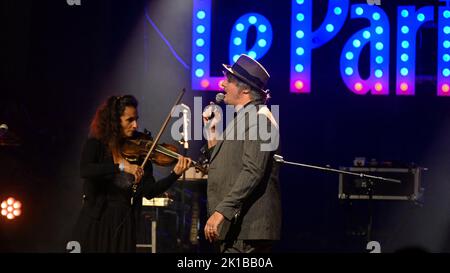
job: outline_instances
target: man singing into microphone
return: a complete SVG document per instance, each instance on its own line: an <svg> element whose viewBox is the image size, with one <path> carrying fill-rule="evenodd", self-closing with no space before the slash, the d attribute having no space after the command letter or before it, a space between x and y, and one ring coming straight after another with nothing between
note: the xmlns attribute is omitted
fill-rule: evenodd
<svg viewBox="0 0 450 273"><path fill-rule="evenodd" d="M269 75L264 67L259 63L246 55L241 55L233 66L224 65L224 72L225 78L221 85L225 94L223 99L224 103L235 108L235 117L228 125L221 136L216 136L216 125L220 116L216 114L212 120L210 115L204 114L205 129L209 130L208 134L209 162L207 197L208 201L209 217L204 229L206 239L212 242L217 242L220 247L220 251L224 253L253 253L270 252L275 241L280 239L281 219L281 207L280 188L278 175L279 166L272 158L278 148L278 125L272 114L265 105L269 96L266 87ZM260 132L270 132L271 140L263 136Z"/></svg>

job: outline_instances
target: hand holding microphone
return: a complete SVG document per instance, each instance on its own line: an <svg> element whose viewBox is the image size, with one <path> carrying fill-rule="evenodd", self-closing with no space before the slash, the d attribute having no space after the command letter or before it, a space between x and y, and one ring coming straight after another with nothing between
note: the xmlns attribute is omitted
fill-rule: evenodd
<svg viewBox="0 0 450 273"><path fill-rule="evenodd" d="M223 100L225 95L222 93L218 93L215 99L215 103L210 101L210 105L206 107L206 108L202 114L205 125L211 127L211 122L212 124L214 119L216 125L219 120L220 122L221 117L220 110L217 104L221 103Z"/></svg>
<svg viewBox="0 0 450 273"><path fill-rule="evenodd" d="M222 119L221 114L221 110L217 104L221 103L223 100L225 95L222 93L218 93L215 99L215 103L210 101L210 105L206 107L206 108L202 115L204 124L206 131L208 141L214 141L209 145L213 145L215 144L216 136L216 126L221 120Z"/></svg>

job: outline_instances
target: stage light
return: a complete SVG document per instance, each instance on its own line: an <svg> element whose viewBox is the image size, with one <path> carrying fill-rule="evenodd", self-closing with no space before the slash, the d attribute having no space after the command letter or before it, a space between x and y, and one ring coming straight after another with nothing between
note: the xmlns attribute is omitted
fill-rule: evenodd
<svg viewBox="0 0 450 273"><path fill-rule="evenodd" d="M334 13L337 15L341 15L342 13L342 9L340 7L336 7L334 10Z"/></svg>
<svg viewBox="0 0 450 273"><path fill-rule="evenodd" d="M402 76L407 76L409 72L407 68L401 68L400 73Z"/></svg>
<svg viewBox="0 0 450 273"><path fill-rule="evenodd" d="M204 79L203 79L200 84L202 84L200 85L204 88L208 88L210 84L208 80Z"/></svg>
<svg viewBox="0 0 450 273"><path fill-rule="evenodd" d="M363 33L363 37L366 39L370 39L370 35L371 36L369 31L364 31Z"/></svg>
<svg viewBox="0 0 450 273"><path fill-rule="evenodd" d="M5 217L9 220L11 220L21 215L22 213L22 205L20 201L16 200L12 197L7 198L9 199L3 201L1 204L1 215Z"/></svg>
<svg viewBox="0 0 450 273"><path fill-rule="evenodd" d="M450 41L446 40L443 42L444 49L445 48L447 49L450 48Z"/></svg>
<svg viewBox="0 0 450 273"><path fill-rule="evenodd" d="M13 208L15 209L19 209L23 206L22 205L20 201L17 201L13 204Z"/></svg>
<svg viewBox="0 0 450 273"><path fill-rule="evenodd" d="M353 73L353 69L351 67L347 67L345 70L346 75L351 76Z"/></svg>
<svg viewBox="0 0 450 273"><path fill-rule="evenodd" d="M236 25L240 27L233 27L233 30L230 36L229 59L230 63L234 61L235 55L239 55L245 53L252 58L256 60L262 58L266 53L270 47L272 42L272 27L268 19L257 13L247 13L236 20ZM248 46L248 32L252 27L256 27L256 37L255 42L252 46Z"/></svg>
<svg viewBox="0 0 450 273"><path fill-rule="evenodd" d="M256 24L257 20L258 19L254 16L250 16L248 20L251 25Z"/></svg>
<svg viewBox="0 0 450 273"><path fill-rule="evenodd" d="M417 20L421 22L423 22L425 19L425 15L423 13L419 13L417 16Z"/></svg>
<svg viewBox="0 0 450 273"><path fill-rule="evenodd" d="M444 77L446 77L450 76L450 70L446 68L444 69L443 69L442 73Z"/></svg>
<svg viewBox="0 0 450 273"><path fill-rule="evenodd" d="M450 88L450 86L447 84L443 84L442 87L442 91L445 93L449 92Z"/></svg>
<svg viewBox="0 0 450 273"><path fill-rule="evenodd" d="M380 13L376 12L374 12L372 16L373 20L378 21L381 17Z"/></svg>
<svg viewBox="0 0 450 273"><path fill-rule="evenodd" d="M363 87L362 84L358 82L358 83L355 84L354 87L356 91L361 91Z"/></svg>
<svg viewBox="0 0 450 273"><path fill-rule="evenodd" d="M356 38L353 42L353 46L357 48L361 46L361 42L357 39Z"/></svg>
<svg viewBox="0 0 450 273"><path fill-rule="evenodd" d="M444 18L449 19L450 17L450 11L449 10L445 10L443 13Z"/></svg>
<svg viewBox="0 0 450 273"><path fill-rule="evenodd" d="M295 82L295 87L298 91L299 90L303 89L304 85L302 81L299 80Z"/></svg>
<svg viewBox="0 0 450 273"><path fill-rule="evenodd" d="M448 54L444 54L443 57L443 61L445 62L449 62L450 60L450 55Z"/></svg>
<svg viewBox="0 0 450 273"><path fill-rule="evenodd" d="M201 11L197 12L197 18L201 20L205 18L206 17L206 13L204 11Z"/></svg>
<svg viewBox="0 0 450 273"><path fill-rule="evenodd" d="M206 42L202 39L200 38L196 40L196 44L198 47L202 47L205 43Z"/></svg>
<svg viewBox="0 0 450 273"><path fill-rule="evenodd" d="M375 71L375 77L380 78L384 75L383 74L382 70L378 69L376 70Z"/></svg>
<svg viewBox="0 0 450 273"><path fill-rule="evenodd" d="M409 42L408 41L404 41L400 44L403 46L401 47L405 49L409 48Z"/></svg>
<svg viewBox="0 0 450 273"><path fill-rule="evenodd" d="M197 31L197 32L201 34L205 32L205 27L203 25L199 25L199 27L198 25L196 29Z"/></svg>
<svg viewBox="0 0 450 273"><path fill-rule="evenodd" d="M258 30L262 33L266 32L267 28L264 24L262 24L258 26Z"/></svg>
<svg viewBox="0 0 450 273"><path fill-rule="evenodd" d="M407 92L405 91L407 91L409 87L408 88L408 84L404 83L403 82L400 86L401 91Z"/></svg>
<svg viewBox="0 0 450 273"><path fill-rule="evenodd" d="M381 51L382 50L384 46L383 43L379 42L377 42L375 48L376 46L376 49Z"/></svg>
<svg viewBox="0 0 450 273"><path fill-rule="evenodd" d="M334 26L331 24L327 24L326 26L326 30L329 32L333 32L334 30Z"/></svg>
<svg viewBox="0 0 450 273"><path fill-rule="evenodd" d="M203 62L205 58L206 57L202 54L197 54L196 56L196 60L199 62Z"/></svg>
<svg viewBox="0 0 450 273"><path fill-rule="evenodd" d="M304 66L300 64L297 64L295 67L296 72L300 72L299 73L303 71L304 70Z"/></svg>
<svg viewBox="0 0 450 273"><path fill-rule="evenodd" d="M384 30L383 29L381 26L379 26L375 28L375 32L380 35L382 34Z"/></svg>
<svg viewBox="0 0 450 273"><path fill-rule="evenodd" d="M387 13L380 7L363 4L350 5L349 1L329 0L327 14L318 28L312 28L319 21L314 18L313 1L291 0L290 24L290 88L293 93L311 93L311 61L312 52L330 41L339 33L346 21L350 11L351 19L365 19L369 21L367 28L358 30L354 35L350 37L341 53L340 72L346 85L350 91L355 92L355 83L359 82L363 87L358 95L364 95L370 92L376 95L386 95L389 91L389 76L393 74L389 71L390 63L390 56L395 55L396 73L396 93L402 95L414 95L416 69L416 36L422 26L429 21L437 25L438 43L438 62L436 71L438 77L436 86L438 93L442 91L442 87L450 78L442 76L445 68L449 68L450 58L450 37L450 11L448 7L439 7L437 16L434 16L437 8L433 6L418 7L414 6L397 6L397 23L394 28L390 28L390 21ZM194 0L192 36L192 57L191 76L193 89L197 88L203 90L200 83L204 79L208 79L210 83L208 90L214 90L220 78L212 76L210 69L211 25L211 6L212 0ZM235 62L239 54L246 53L256 59L262 59L271 46L272 38L272 27L269 20L259 13L252 12L242 15L231 28L232 32L229 41L229 63ZM363 80L357 71L362 49L370 43L369 75ZM389 37L396 37L396 54L390 54ZM301 92L294 87L297 80L301 80L304 86ZM408 93L400 90L401 83L409 83ZM374 92L376 83L382 84L383 88L382 92ZM373 73L378 69L382 71L383 77L377 78ZM256 31L256 39L248 32L253 26ZM349 77L346 72L347 67L353 68L353 74ZM196 72L200 67L203 71L203 76L199 78ZM248 41L250 35L254 44L250 47ZM390 29L395 29L397 35L392 34ZM203 54L203 58L197 59L199 53ZM408 73L402 72L401 68L406 68ZM302 70L298 64L302 64Z"/></svg>
<svg viewBox="0 0 450 273"><path fill-rule="evenodd" d="M408 54L404 53L401 55L401 59L403 62L407 62L409 59L409 58Z"/></svg>
<svg viewBox="0 0 450 273"><path fill-rule="evenodd" d="M407 34L409 32L409 28L406 26L402 26L401 31L403 34Z"/></svg>
<svg viewBox="0 0 450 273"><path fill-rule="evenodd" d="M376 63L378 64L382 64L384 60L382 56L377 56L375 59Z"/></svg>
<svg viewBox="0 0 450 273"><path fill-rule="evenodd" d="M352 52L347 52L346 55L346 59L348 60L352 60L354 56Z"/></svg>
<svg viewBox="0 0 450 273"><path fill-rule="evenodd" d="M449 26L445 26L443 29L443 32L446 34L450 34L450 27Z"/></svg>
<svg viewBox="0 0 450 273"><path fill-rule="evenodd" d="M265 39L261 39L258 41L258 45L261 47L265 47L267 44L266 40Z"/></svg>
<svg viewBox="0 0 450 273"><path fill-rule="evenodd" d="M197 69L195 72L196 76L200 78L201 77L204 75L204 70L202 69Z"/></svg>
<svg viewBox="0 0 450 273"><path fill-rule="evenodd" d="M360 7L358 7L355 11L356 14L360 16L363 14L363 9Z"/></svg>
<svg viewBox="0 0 450 273"><path fill-rule="evenodd" d="M375 90L379 92L380 91L382 91L383 87L381 83L376 83L375 86Z"/></svg>
<svg viewBox="0 0 450 273"><path fill-rule="evenodd" d="M404 9L404 10L401 11L401 12L402 17L406 17L405 18L409 16L409 12L408 11Z"/></svg>

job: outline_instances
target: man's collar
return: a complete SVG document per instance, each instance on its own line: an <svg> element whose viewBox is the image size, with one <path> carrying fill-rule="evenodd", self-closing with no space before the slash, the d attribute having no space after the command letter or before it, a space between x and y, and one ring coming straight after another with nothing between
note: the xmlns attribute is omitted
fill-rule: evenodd
<svg viewBox="0 0 450 273"><path fill-rule="evenodd" d="M234 117L236 117L240 111L249 105L254 105L256 106L258 102L259 101L250 100L252 101L250 101L243 105L236 105L235 108Z"/></svg>
<svg viewBox="0 0 450 273"><path fill-rule="evenodd" d="M253 102L251 101L247 102L247 103L243 105L239 105L241 104L235 106L234 109L235 107L235 111L236 113L238 112Z"/></svg>

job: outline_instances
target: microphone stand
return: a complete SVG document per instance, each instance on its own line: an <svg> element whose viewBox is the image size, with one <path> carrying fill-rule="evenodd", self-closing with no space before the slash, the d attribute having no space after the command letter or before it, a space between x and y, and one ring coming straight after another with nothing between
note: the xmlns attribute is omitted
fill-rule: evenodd
<svg viewBox="0 0 450 273"><path fill-rule="evenodd" d="M188 125L189 121L188 119L188 115L190 112L190 107L184 104L180 104L183 109L182 114L183 112L183 131L182 135L183 137L180 141L183 145L183 156L186 156L189 148L189 142L188 144L189 134ZM185 205L186 202L185 197L186 172L183 172L182 177L180 189L181 189L181 204L182 212L181 231L181 243L182 249L184 249L185 235L185 230L186 226L185 224L186 220Z"/></svg>
<svg viewBox="0 0 450 273"><path fill-rule="evenodd" d="M309 168L315 169L323 171L326 171L355 176L365 179L367 179L368 183L367 191L369 199L368 205L369 207L369 217L367 229L367 242L371 241L372 226L373 218L372 212L373 188L374 184L373 180L377 180L382 181L396 183L401 183L401 180L394 179L377 176L369 175L363 173L359 173L341 170L331 168L327 167L323 167L305 164L294 162L287 161L280 155L275 154L273 157L276 162L291 165Z"/></svg>
<svg viewBox="0 0 450 273"><path fill-rule="evenodd" d="M369 175L363 173L359 173L341 170L331 168L327 167L323 167L305 164L293 162L288 161L284 160L282 156L275 154L273 157L276 162L298 166L310 168L327 171L345 174L356 176L363 178L366 178L379 180L391 182L396 183L401 183L401 180L394 179L390 178L386 178L377 176Z"/></svg>

